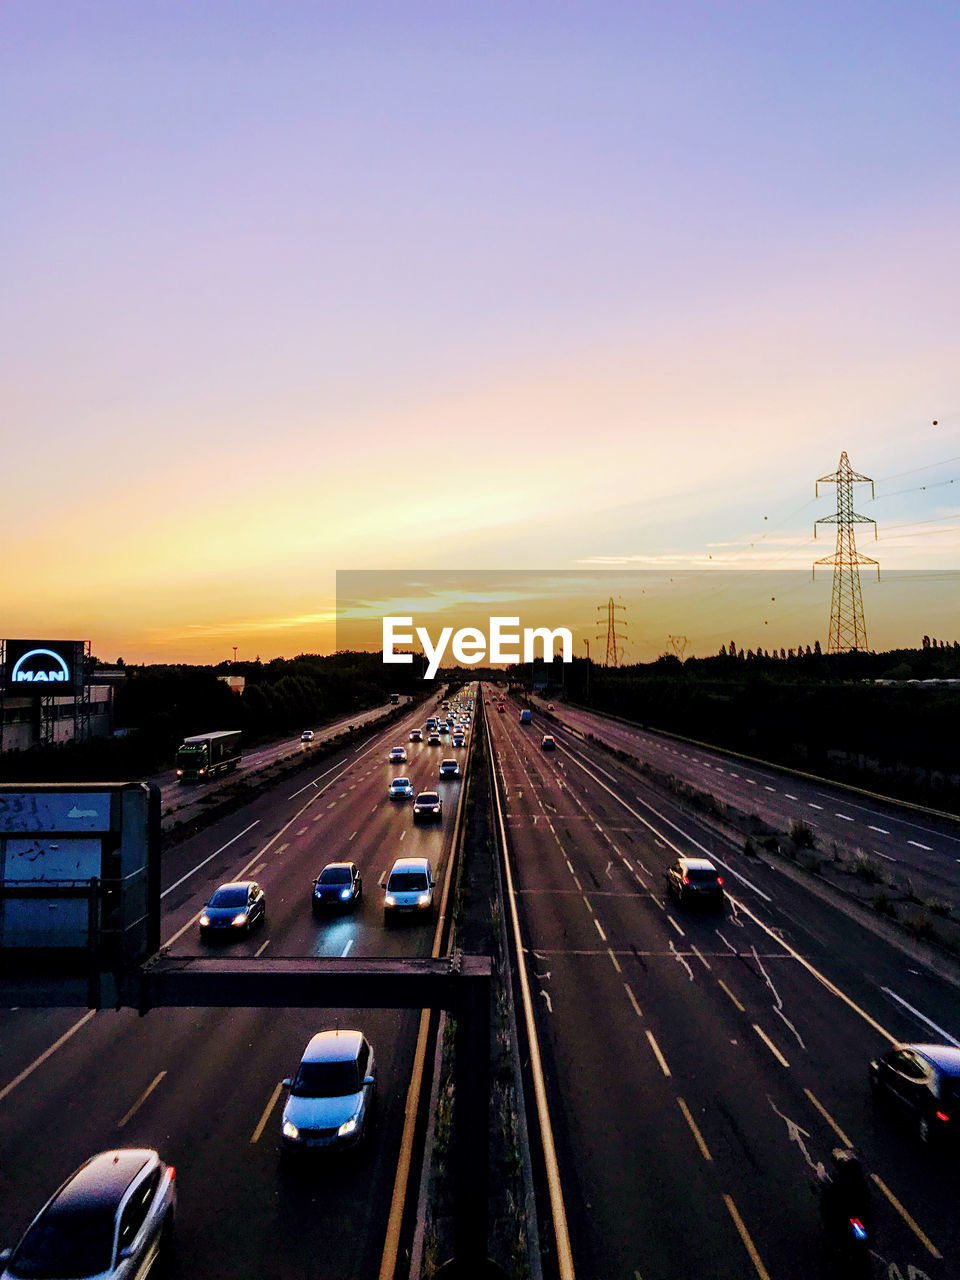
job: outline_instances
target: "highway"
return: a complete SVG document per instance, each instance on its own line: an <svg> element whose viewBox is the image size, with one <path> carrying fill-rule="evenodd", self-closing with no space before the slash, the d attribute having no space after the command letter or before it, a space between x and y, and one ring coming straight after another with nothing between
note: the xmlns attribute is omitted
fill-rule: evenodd
<svg viewBox="0 0 960 1280"><path fill-rule="evenodd" d="M154 1010L141 1020L135 1012L7 1009L0 1012L0 1244L14 1245L31 1218L64 1177L94 1152L116 1146L152 1145L177 1168L176 1276L289 1280L378 1276L398 1162L406 1097L419 1019L417 1011ZM408 731L433 712L432 700L392 726L275 789L164 855L162 939L174 955L200 954L196 920L213 887L232 878L255 878L264 886L267 902L266 926L225 949L242 956L430 956L436 922L383 927L381 880L397 856L424 855L430 859L441 891L447 871L461 782L437 780L438 760L467 750L407 743ZM293 1074L309 1037L338 1023L364 1029L377 1056L378 1106L371 1139L354 1154L301 1166L280 1160L281 1078ZM353 914L315 921L310 908L311 883L326 861L355 860L364 876L363 902ZM416 790L437 789L444 798L444 816L440 827L413 826L410 803L387 800L387 783L400 772L411 776ZM397 744L408 748L407 765L387 764L388 749Z"/></svg>
<svg viewBox="0 0 960 1280"><path fill-rule="evenodd" d="M906 1126L873 1103L867 1087L867 1063L894 1039L937 1040L960 1036L957 991L776 871L726 845L675 802L605 753L533 713L533 725L519 726L516 703L508 699L504 715L485 707L490 722L521 929L576 1277L580 1280L749 1280L798 1280L841 1275L826 1246L813 1186L816 1168L836 1145L856 1145L870 1177L878 1231L873 1275L891 1280L957 1276L960 1241L956 1204L960 1183L956 1161L923 1148ZM729 899L723 917L694 914L665 898L663 872L679 851L701 856L706 848L721 869ZM556 733L559 750L542 752L541 733Z"/></svg>
<svg viewBox="0 0 960 1280"><path fill-rule="evenodd" d="M884 869L912 879L921 897L934 897L949 902L960 913L960 822L871 797L737 757L715 749L698 746L558 703L552 715L555 721L583 734L593 734L612 746L635 755L748 813L755 813L782 831L788 831L793 820L804 820L817 834L819 847L826 850L834 840L850 849L860 849L883 865Z"/></svg>

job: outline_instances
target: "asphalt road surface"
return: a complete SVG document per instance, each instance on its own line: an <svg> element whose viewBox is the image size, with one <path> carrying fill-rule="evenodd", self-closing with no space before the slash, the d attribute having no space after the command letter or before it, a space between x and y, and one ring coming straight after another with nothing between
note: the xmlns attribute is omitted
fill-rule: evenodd
<svg viewBox="0 0 960 1280"><path fill-rule="evenodd" d="M912 879L921 897L938 897L960 910L960 822L807 779L784 770L769 768L713 749L697 747L669 737L614 721L595 713L555 704L554 719L583 734L593 733L612 746L629 752L747 812L753 812L785 832L794 820L803 820L815 831L820 847L828 850L832 841L867 854L888 870Z"/></svg>
<svg viewBox="0 0 960 1280"><path fill-rule="evenodd" d="M826 1246L813 1182L833 1146L851 1143L862 1151L878 1225L873 1275L891 1280L957 1276L960 1235L956 1207L960 1182L956 1158L926 1150L906 1124L873 1103L867 1087L867 1063L894 1039L921 1041L960 1037L960 1002L957 991L775 870L726 846L678 805L608 756L534 714L532 725L520 726L514 701L502 716L488 706L498 776L501 781L518 903L575 1266L578 1280L678 1280L682 1278L799 1280L842 1275ZM664 870L679 852L713 856L725 880L728 904L720 917L679 909L665 893ZM551 754L539 748L542 732L555 733L561 746Z"/></svg>
<svg viewBox="0 0 960 1280"><path fill-rule="evenodd" d="M213 1280L314 1280L377 1276L397 1167L405 1101L419 1016L416 1011L204 1010L102 1011L3 1009L0 1014L0 1243L12 1245L59 1182L92 1153L115 1146L151 1145L176 1166L179 1196L175 1275ZM162 938L174 954L201 954L196 919L215 886L235 878L256 878L267 898L267 925L225 949L241 956L430 956L435 922L384 928L380 882L397 856L425 855L443 887L461 783L437 781L440 756L466 757L466 750L407 743L408 731L432 712L432 702L361 745L284 784L164 855ZM293 1074L309 1037L336 1024L362 1027L373 1045L378 1069L378 1106L370 1138L355 1154L305 1167L289 1167L280 1159L281 1078ZM357 861L364 878L363 903L351 914L315 921L309 904L312 882L326 861ZM388 782L400 772L411 776L416 790L437 788L445 799L441 826L414 827L409 804L387 800ZM409 753L406 766L387 764L388 748L403 744Z"/></svg>

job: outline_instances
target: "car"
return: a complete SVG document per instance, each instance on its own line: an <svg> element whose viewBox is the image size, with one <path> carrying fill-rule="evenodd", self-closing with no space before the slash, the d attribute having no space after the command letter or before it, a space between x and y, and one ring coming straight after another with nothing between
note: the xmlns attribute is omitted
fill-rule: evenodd
<svg viewBox="0 0 960 1280"><path fill-rule="evenodd" d="M281 1134L282 1149L288 1153L349 1148L361 1142L368 1130L375 1100L376 1073L373 1049L360 1030L337 1029L319 1032L310 1039L303 1054L296 1076L282 1081L283 1087L289 1091L282 1115Z"/></svg>
<svg viewBox="0 0 960 1280"><path fill-rule="evenodd" d="M435 731L429 734L427 744L433 746L442 745L440 734Z"/></svg>
<svg viewBox="0 0 960 1280"><path fill-rule="evenodd" d="M450 734L450 724L445 721L441 721L437 727L437 732L440 734Z"/></svg>
<svg viewBox="0 0 960 1280"><path fill-rule="evenodd" d="M543 735L541 742L541 748L545 751L551 751L556 749L556 738L552 735Z"/></svg>
<svg viewBox="0 0 960 1280"><path fill-rule="evenodd" d="M432 717L426 719L425 728L428 732L433 730L436 728L437 722L436 718Z"/></svg>
<svg viewBox="0 0 960 1280"><path fill-rule="evenodd" d="M454 733L452 740L452 746L455 748L464 747L465 743L464 733L460 732L461 733Z"/></svg>
<svg viewBox="0 0 960 1280"><path fill-rule="evenodd" d="M410 731L409 738L409 742L422 742L423 738L423 732L419 729L414 729Z"/></svg>
<svg viewBox="0 0 960 1280"><path fill-rule="evenodd" d="M665 872L668 888L680 905L697 905L713 907L722 910L724 901L723 881L712 862L706 859L682 856Z"/></svg>
<svg viewBox="0 0 960 1280"><path fill-rule="evenodd" d="M208 940L213 937L233 938L241 934L249 934L256 925L264 923L266 918L264 893L258 883L253 881L241 881L222 884L210 898L199 918L200 940Z"/></svg>
<svg viewBox="0 0 960 1280"><path fill-rule="evenodd" d="M349 862L334 862L326 865L314 881L311 897L312 910L316 915L326 908L343 908L347 906L353 907L362 900L362 877L356 864Z"/></svg>
<svg viewBox="0 0 960 1280"><path fill-rule="evenodd" d="M882 1056L869 1064L869 1082L873 1096L879 1101L889 1101L915 1124L917 1136L923 1144L955 1140L960 1117L960 1047L927 1043L897 1043Z"/></svg>
<svg viewBox="0 0 960 1280"><path fill-rule="evenodd" d="M519 722L521 725L530 724L532 721L532 712L528 709L522 709L519 714Z"/></svg>
<svg viewBox="0 0 960 1280"><path fill-rule="evenodd" d="M414 794L414 790L410 779L406 777L397 777L393 779L388 788L388 798L403 800L413 798Z"/></svg>
<svg viewBox="0 0 960 1280"><path fill-rule="evenodd" d="M315 736L313 731L308 729L302 732L300 739L301 743L308 743L313 741Z"/></svg>
<svg viewBox="0 0 960 1280"><path fill-rule="evenodd" d="M439 778L445 779L460 778L460 767L458 761L452 758L446 758L441 761L439 768Z"/></svg>
<svg viewBox="0 0 960 1280"><path fill-rule="evenodd" d="M505 705L501 703L497 705L497 713L505 713Z"/></svg>
<svg viewBox="0 0 960 1280"><path fill-rule="evenodd" d="M35 1217L16 1248L0 1253L1 1280L31 1277L95 1277L99 1280L127 1280L146 1275L157 1262L169 1266L176 1204L175 1168L162 1160L154 1149L123 1148L105 1151L91 1157L66 1179Z"/></svg>
<svg viewBox="0 0 960 1280"><path fill-rule="evenodd" d="M442 801L438 793L430 791L420 792L416 798L413 808L413 818L415 823L424 820L434 820L438 821L442 819Z"/></svg>
<svg viewBox="0 0 960 1280"><path fill-rule="evenodd" d="M407 757L405 749L401 746L398 746L391 749L388 756L388 762L406 762Z"/></svg>
<svg viewBox="0 0 960 1280"><path fill-rule="evenodd" d="M548 704L548 710L552 712L555 711L555 706L553 703L549 703L551 704Z"/></svg>
<svg viewBox="0 0 960 1280"><path fill-rule="evenodd" d="M385 883L384 918L386 923L399 915L414 915L418 917L427 917L432 913L435 882L429 862L425 857L411 857L396 860Z"/></svg>

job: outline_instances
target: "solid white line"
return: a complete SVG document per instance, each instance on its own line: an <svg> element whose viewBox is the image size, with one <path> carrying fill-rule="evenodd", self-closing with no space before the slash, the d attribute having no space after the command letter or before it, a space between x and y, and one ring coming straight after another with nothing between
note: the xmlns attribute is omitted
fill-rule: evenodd
<svg viewBox="0 0 960 1280"><path fill-rule="evenodd" d="M256 1143L260 1138L279 1097L283 1087L282 1083L278 1083L272 1093L269 1101L250 1139L250 1143Z"/></svg>
<svg viewBox="0 0 960 1280"><path fill-rule="evenodd" d="M69 1039L94 1016L96 1010L90 1010L43 1052L0 1091L0 1102Z"/></svg>
<svg viewBox="0 0 960 1280"><path fill-rule="evenodd" d="M200 869L248 832L260 822L259 818L253 822L189 871L172 885L160 894L161 900L171 893Z"/></svg>
<svg viewBox="0 0 960 1280"><path fill-rule="evenodd" d="M335 771L341 771L347 767L348 762L345 761L338 765L333 766L306 784L288 797L289 800L297 797L310 787L315 786L320 779Z"/></svg>
<svg viewBox="0 0 960 1280"><path fill-rule="evenodd" d="M880 989L902 1005L915 1016L933 1029L956 1047L960 1047L960 1040L958 1040L888 987L884 986Z"/></svg>
<svg viewBox="0 0 960 1280"><path fill-rule="evenodd" d="M167 1073L166 1070L161 1070L151 1083L144 1091L133 1105L117 1124L118 1129L124 1128L128 1122L163 1079Z"/></svg>
<svg viewBox="0 0 960 1280"><path fill-rule="evenodd" d="M789 1067L789 1063L774 1043L769 1038L758 1024L753 1024L753 1028L773 1054L784 1067Z"/></svg>
<svg viewBox="0 0 960 1280"><path fill-rule="evenodd" d="M662 1053L651 1031L647 1030L646 1035L656 1057L665 1076L669 1077L671 1074L670 1070Z"/></svg>

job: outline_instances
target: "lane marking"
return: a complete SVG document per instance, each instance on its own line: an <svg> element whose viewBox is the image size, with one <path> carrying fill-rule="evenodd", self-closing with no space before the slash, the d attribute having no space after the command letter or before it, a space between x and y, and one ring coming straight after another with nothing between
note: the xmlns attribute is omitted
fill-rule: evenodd
<svg viewBox="0 0 960 1280"><path fill-rule="evenodd" d="M308 826L304 825L295 833L297 837L304 835L308 830Z"/></svg>
<svg viewBox="0 0 960 1280"><path fill-rule="evenodd" d="M608 954L618 974L622 974L622 969L615 955L612 950L608 948Z"/></svg>
<svg viewBox="0 0 960 1280"><path fill-rule="evenodd" d="M359 833L355 830L351 835L349 838L348 842L352 841L356 836Z"/></svg>
<svg viewBox="0 0 960 1280"><path fill-rule="evenodd" d="M807 802L809 807L822 811L824 808L824 806L817 804L813 802Z"/></svg>
<svg viewBox="0 0 960 1280"><path fill-rule="evenodd" d="M631 987L628 983L624 983L624 988L636 1014L641 1019L643 1015Z"/></svg>
<svg viewBox="0 0 960 1280"><path fill-rule="evenodd" d="M761 1280L770 1280L769 1275L762 1262L744 1223L739 1214L731 1196L724 1194L723 1198L757 1273Z"/></svg>
<svg viewBox="0 0 960 1280"><path fill-rule="evenodd" d="M827 1122L838 1136L843 1144L845 1148L852 1148L854 1145L843 1131L809 1089L805 1088L804 1092L810 1101L821 1115Z"/></svg>
<svg viewBox="0 0 960 1280"><path fill-rule="evenodd" d="M771 786L765 784L764 789L769 792L775 793L775 788Z"/></svg>
<svg viewBox="0 0 960 1280"><path fill-rule="evenodd" d="M855 821L855 819L847 815L837 812L834 815L835 817L840 819L851 823Z"/></svg>
<svg viewBox="0 0 960 1280"><path fill-rule="evenodd" d="M796 801L799 799L796 795L792 795L791 793L784 793L786 798Z"/></svg>
<svg viewBox="0 0 960 1280"><path fill-rule="evenodd" d="M651 1031L647 1030L646 1035L659 1064L665 1076L670 1077L671 1073L668 1065Z"/></svg>
<svg viewBox="0 0 960 1280"><path fill-rule="evenodd" d="M260 819L257 819L197 865L159 895L162 900L213 859L259 824Z"/></svg>
<svg viewBox="0 0 960 1280"><path fill-rule="evenodd" d="M694 1119L687 1105L683 1099L678 1097L677 1102L699 1147L705 1161L712 1162L712 1156Z"/></svg>
<svg viewBox="0 0 960 1280"><path fill-rule="evenodd" d="M593 921L601 938L601 940L605 942L608 941L607 937L604 932L598 920L594 916Z"/></svg>
<svg viewBox="0 0 960 1280"><path fill-rule="evenodd" d="M352 937L346 944L341 954L341 958L345 958L351 949L354 943L354 939Z"/></svg>
<svg viewBox="0 0 960 1280"><path fill-rule="evenodd" d="M718 984L724 991L735 1005L740 1012L745 1012L745 1008L722 979L718 979Z"/></svg>
<svg viewBox="0 0 960 1280"><path fill-rule="evenodd" d="M263 952L269 944L270 940L268 937L260 946L255 953L255 958L259 958L259 957Z"/></svg>
<svg viewBox="0 0 960 1280"><path fill-rule="evenodd" d="M118 1130L124 1128L129 1121L160 1083L167 1073L166 1070L161 1070L156 1076L151 1083L144 1091L133 1105L117 1124Z"/></svg>
<svg viewBox="0 0 960 1280"><path fill-rule="evenodd" d="M753 1028L771 1052L784 1067L789 1068L789 1063L774 1043L770 1039L758 1024L753 1024Z"/></svg>
<svg viewBox="0 0 960 1280"><path fill-rule="evenodd" d="M712 967L699 950L691 943L691 949L707 970L710 971Z"/></svg>
<svg viewBox="0 0 960 1280"><path fill-rule="evenodd" d="M0 1102L21 1083L32 1074L34 1070L44 1062L88 1022L94 1017L96 1010L90 1010L43 1052L0 1091Z"/></svg>
<svg viewBox="0 0 960 1280"><path fill-rule="evenodd" d="M904 1221L934 1258L941 1259L942 1255L895 1196L878 1175L874 1173L871 1178L887 1198L894 1209L900 1214Z"/></svg>
<svg viewBox="0 0 960 1280"><path fill-rule="evenodd" d="M280 1095L284 1086L279 1082L275 1087L257 1125L250 1139L251 1144L258 1142Z"/></svg>
<svg viewBox="0 0 960 1280"><path fill-rule="evenodd" d="M668 921L681 937L685 936L684 932L677 922L672 917L668 911L666 917Z"/></svg>
<svg viewBox="0 0 960 1280"><path fill-rule="evenodd" d="M933 851L931 846L928 846L919 842L911 840L909 840L906 842L910 845L918 848L925 851Z"/></svg>
<svg viewBox="0 0 960 1280"><path fill-rule="evenodd" d="M257 867L253 870L252 875L258 878L266 868L267 864L268 863L264 862Z"/></svg>
<svg viewBox="0 0 960 1280"><path fill-rule="evenodd" d="M882 834L890 834L888 829L881 828L877 826L868 824L868 829Z"/></svg>
<svg viewBox="0 0 960 1280"><path fill-rule="evenodd" d="M960 1047L960 1040L954 1037L892 990L882 985L881 990L902 1005L912 1014L934 1030L956 1047Z"/></svg>

